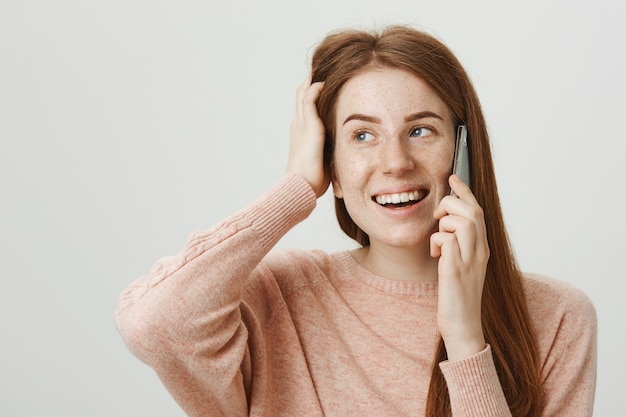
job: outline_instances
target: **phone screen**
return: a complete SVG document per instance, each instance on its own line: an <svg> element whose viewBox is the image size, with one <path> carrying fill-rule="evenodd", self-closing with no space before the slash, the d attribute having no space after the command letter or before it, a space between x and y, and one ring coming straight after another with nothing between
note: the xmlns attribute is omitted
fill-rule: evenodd
<svg viewBox="0 0 626 417"><path fill-rule="evenodd" d="M467 137L467 130L465 125L459 125L457 129L457 134L455 148L455 153L452 173L458 175L464 183L471 187L470 178L469 155ZM455 195L452 191L450 195Z"/></svg>

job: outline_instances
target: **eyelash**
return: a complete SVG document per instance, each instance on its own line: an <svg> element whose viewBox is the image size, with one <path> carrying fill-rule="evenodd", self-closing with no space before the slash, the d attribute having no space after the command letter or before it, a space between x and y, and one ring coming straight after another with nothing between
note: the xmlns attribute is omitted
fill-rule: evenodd
<svg viewBox="0 0 626 417"><path fill-rule="evenodd" d="M426 130L430 132L429 134L423 135L418 136L420 137L429 136L435 133L436 132L435 129L429 126L417 126L412 128L411 128L409 132L409 136L413 136L414 132L418 131L419 130Z"/></svg>
<svg viewBox="0 0 626 417"><path fill-rule="evenodd" d="M433 127L429 126L422 125L420 126L415 126L410 129L408 133L409 137L417 137L421 138L422 137L429 136L436 133L436 131ZM365 140L359 140L359 136L367 134L375 136L372 132L366 129L360 129L355 131L352 137L358 142L369 142ZM425 135L423 134L419 136L413 136L415 132L420 130L426 130L431 132Z"/></svg>
<svg viewBox="0 0 626 417"><path fill-rule="evenodd" d="M362 129L354 132L353 137L357 142L367 142L365 141L359 140L359 136L366 134L369 134L373 136L373 135L370 131L363 129Z"/></svg>

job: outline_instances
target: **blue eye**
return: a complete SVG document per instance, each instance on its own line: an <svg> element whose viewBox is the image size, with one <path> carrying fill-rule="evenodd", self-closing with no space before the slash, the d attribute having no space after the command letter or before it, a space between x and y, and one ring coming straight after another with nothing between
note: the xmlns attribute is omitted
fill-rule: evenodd
<svg viewBox="0 0 626 417"><path fill-rule="evenodd" d="M419 127L412 129L410 132L410 136L413 137L423 137L428 136L433 133L431 129L424 127Z"/></svg>
<svg viewBox="0 0 626 417"><path fill-rule="evenodd" d="M371 133L367 132L358 132L355 136L356 141L361 142L368 142L374 139L374 137Z"/></svg>

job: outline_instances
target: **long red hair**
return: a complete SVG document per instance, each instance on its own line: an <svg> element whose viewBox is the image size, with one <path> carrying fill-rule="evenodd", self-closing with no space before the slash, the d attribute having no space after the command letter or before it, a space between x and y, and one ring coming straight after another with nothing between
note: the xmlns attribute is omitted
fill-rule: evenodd
<svg viewBox="0 0 626 417"><path fill-rule="evenodd" d="M399 68L410 72L428 83L448 106L456 122L465 124L468 129L472 189L485 214L488 241L491 255L487 268L482 301L482 324L486 340L491 346L498 375L513 417L534 417L540 414L541 394L540 365L524 294L521 273L516 264L503 221L495 177L488 134L480 103L468 75L452 52L442 43L430 35L409 27L391 26L379 33L351 30L345 30L328 35L316 48L312 58L312 82L325 81L318 102L318 110L326 128L325 162L331 171L334 145L336 101L344 83L362 71L376 66ZM445 381L438 364L447 358L444 342L441 338L433 362L426 412L427 417L451 416L450 402ZM351 220L342 199L335 198L337 221L344 232L363 246L369 245L369 236Z"/></svg>

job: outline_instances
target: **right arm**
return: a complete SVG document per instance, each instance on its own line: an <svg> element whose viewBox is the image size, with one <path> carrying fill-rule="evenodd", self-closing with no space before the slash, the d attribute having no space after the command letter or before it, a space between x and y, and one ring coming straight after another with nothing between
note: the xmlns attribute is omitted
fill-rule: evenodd
<svg viewBox="0 0 626 417"><path fill-rule="evenodd" d="M298 104L291 130L290 152L287 173L276 186L245 210L227 219L208 231L193 234L180 255L158 262L148 275L136 281L122 293L115 317L116 325L126 344L135 355L154 369L177 402L190 416L247 416L248 375L241 374L246 360L250 357L247 328L242 322L240 306L242 290L262 259L286 232L309 215L315 205L315 201L328 187L327 176L323 167L323 130L315 106L320 84L305 85L298 89Z"/></svg>
<svg viewBox="0 0 626 417"><path fill-rule="evenodd" d="M177 256L165 259L156 264L149 275L139 279L122 293L115 318L117 328L128 347L136 356L154 369L172 395L190 416L247 416L246 388L249 384L241 370L248 353L248 327L242 323L240 306L242 290L254 269L271 248L289 229L309 215L315 204L315 196L306 182L296 175L286 175L276 186L244 211L224 221L211 230L192 234L184 250ZM255 319L263 321L262 309Z"/></svg>

